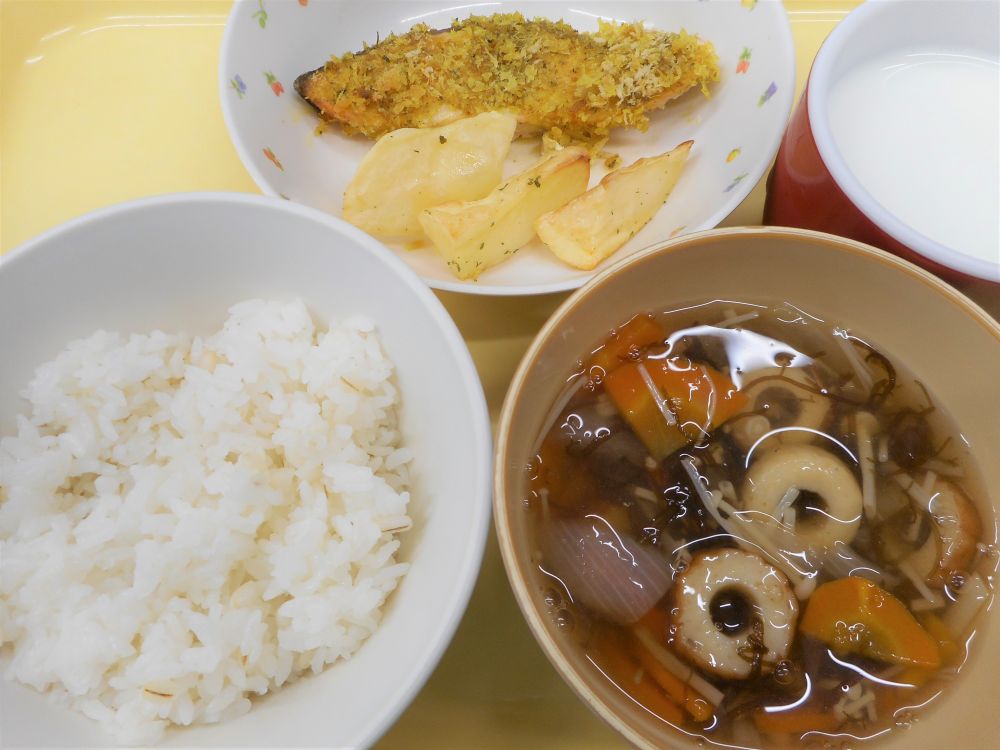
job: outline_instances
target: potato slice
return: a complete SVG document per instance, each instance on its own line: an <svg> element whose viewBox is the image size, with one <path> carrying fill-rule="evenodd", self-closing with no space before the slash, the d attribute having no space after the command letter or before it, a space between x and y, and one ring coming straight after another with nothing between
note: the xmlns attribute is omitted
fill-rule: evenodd
<svg viewBox="0 0 1000 750"><path fill-rule="evenodd" d="M505 113L488 112L435 128L404 128L389 133L379 139L363 159L344 195L343 218L370 234L416 240L423 236L417 216L423 209L453 200L474 200L486 195L501 181L503 164L517 125L516 117Z"/></svg>
<svg viewBox="0 0 1000 750"><path fill-rule="evenodd" d="M617 250L647 223L666 200L681 174L693 141L686 141L667 153L654 157L639 159L631 165L608 174L592 189L559 209L540 217L536 223L538 236L558 258L579 269L590 270Z"/></svg>
<svg viewBox="0 0 1000 750"><path fill-rule="evenodd" d="M439 253L460 279L474 278L487 269L503 261L531 240L535 234L534 224L538 217L563 205L585 191L589 180L590 158L586 149L573 147L554 152L530 168L506 181L481 200L449 203L425 210L420 216L421 225Z"/></svg>

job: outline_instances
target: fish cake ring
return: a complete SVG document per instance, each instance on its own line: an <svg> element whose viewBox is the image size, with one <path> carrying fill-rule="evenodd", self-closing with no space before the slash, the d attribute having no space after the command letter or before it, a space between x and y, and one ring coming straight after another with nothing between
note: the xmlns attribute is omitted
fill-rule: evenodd
<svg viewBox="0 0 1000 750"><path fill-rule="evenodd" d="M785 575L758 555L738 549L725 548L704 551L696 555L686 569L679 574L674 584L672 618L676 649L695 666L722 678L741 679L770 672L777 663L787 657L795 636L798 614L798 602Z"/></svg>
<svg viewBox="0 0 1000 750"><path fill-rule="evenodd" d="M811 494L809 505L813 510L807 514L799 513L791 526L794 533L810 546L832 547L838 542L851 544L860 527L863 510L863 495L854 474L841 460L822 448L810 445L783 445L759 458L751 466L745 478L740 500L742 509L750 520L774 524L782 524L782 502L790 490Z"/></svg>

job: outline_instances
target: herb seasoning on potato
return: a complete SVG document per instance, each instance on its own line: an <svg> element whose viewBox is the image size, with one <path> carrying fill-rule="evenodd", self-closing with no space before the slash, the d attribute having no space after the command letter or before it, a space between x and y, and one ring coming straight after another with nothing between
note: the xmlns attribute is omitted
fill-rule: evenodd
<svg viewBox="0 0 1000 750"><path fill-rule="evenodd" d="M586 190L590 173L590 159L586 150L574 146L554 152L523 172L510 178L480 200L453 202L427 209L419 215L420 224L438 252L461 279L475 278L484 271L511 256L535 236L535 222L541 216L567 203Z"/></svg>

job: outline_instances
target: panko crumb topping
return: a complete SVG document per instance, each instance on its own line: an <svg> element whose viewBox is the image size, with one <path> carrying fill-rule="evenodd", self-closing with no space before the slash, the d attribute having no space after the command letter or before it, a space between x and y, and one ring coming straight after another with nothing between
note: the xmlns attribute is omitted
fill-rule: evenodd
<svg viewBox="0 0 1000 750"><path fill-rule="evenodd" d="M601 22L597 33L582 33L565 23L538 18L528 21L519 12L455 20L449 29L438 32L421 23L402 35L393 35L359 52L331 58L323 68L299 77L295 87L327 120L340 122L347 133L360 133L374 138L401 127L425 127L488 111L509 111L560 143L580 142L592 145L605 140L614 127L648 128L648 111L697 86L707 95L709 84L719 79L718 59L711 44L685 32L664 32L646 28L641 22L620 24Z"/></svg>

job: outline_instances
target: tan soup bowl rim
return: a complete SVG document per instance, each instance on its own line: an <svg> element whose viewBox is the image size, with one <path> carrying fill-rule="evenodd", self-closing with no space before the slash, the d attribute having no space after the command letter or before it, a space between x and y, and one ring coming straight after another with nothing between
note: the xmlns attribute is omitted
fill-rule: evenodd
<svg viewBox="0 0 1000 750"><path fill-rule="evenodd" d="M525 381L537 362L544 345L560 327L570 311L586 303L592 292L636 264L642 263L651 256L714 241L720 238L746 236L797 239L830 246L887 265L907 274L953 302L972 320L984 328L1000 344L1000 323L973 301L931 273L907 261L864 243L819 231L781 227L732 227L706 230L655 243L612 265L569 296L546 321L523 356L511 380L498 421L494 462L494 522L505 570L517 603L533 634L549 661L577 695L610 726L636 747L645 747L649 744L618 712L594 695L585 682L564 656L561 648L545 626L528 585L528 577L522 573L509 529L506 472L507 448L511 435L511 422Z"/></svg>

